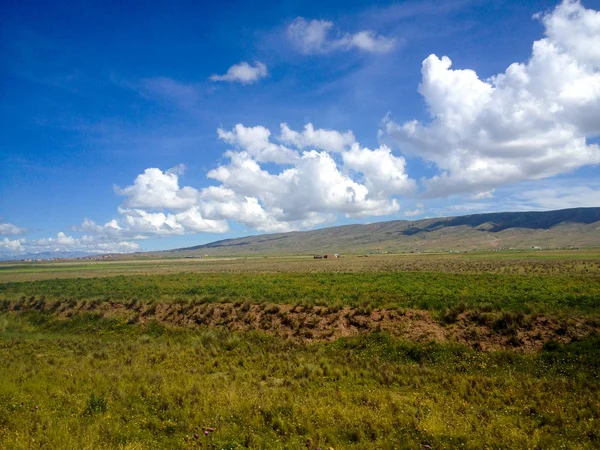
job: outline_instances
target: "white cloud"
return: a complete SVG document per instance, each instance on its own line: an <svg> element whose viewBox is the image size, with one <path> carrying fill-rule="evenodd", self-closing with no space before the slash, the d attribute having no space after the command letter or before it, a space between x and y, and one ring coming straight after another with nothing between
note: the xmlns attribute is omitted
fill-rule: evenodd
<svg viewBox="0 0 600 450"><path fill-rule="evenodd" d="M393 214L399 211L400 207L397 196L413 192L416 184L406 173L404 157L396 156L385 146L372 150L359 146L351 131L342 132L315 128L312 124L307 124L301 132L293 130L286 124L281 124L281 135L273 137L269 129L261 126L249 127L238 124L229 131L219 129L218 134L221 140L232 146L224 155L227 161L207 173L206 177L217 183L199 190L189 186L180 187L179 178L185 168L183 164L165 172L157 168L149 168L136 177L133 184L124 188L115 188L115 193L126 197L119 208L117 217L101 225L87 218L73 230L110 240L136 240L156 237L197 233L221 233L229 230L229 220L259 231L275 232L309 228L336 220L338 213L351 217L378 216ZM286 142L299 150L289 148L275 141Z"/></svg>
<svg viewBox="0 0 600 450"><path fill-rule="evenodd" d="M365 184L371 193L377 196L382 197L394 195L414 193L417 187L415 181L409 177L406 171L406 160L402 157L394 156L389 148L384 145L374 150L366 148L361 148L358 144L354 144L350 151L343 153L343 159L345 167L352 169L364 175Z"/></svg>
<svg viewBox="0 0 600 450"><path fill-rule="evenodd" d="M214 216L236 221L258 231L279 232L285 232L293 230L295 227L289 222L279 220L277 216L281 215L281 210L274 210L268 211L261 205L256 197L245 197L229 188L214 188L206 192L205 201L201 206L204 215L209 217Z"/></svg>
<svg viewBox="0 0 600 450"><path fill-rule="evenodd" d="M132 239L137 240L158 237L198 233L223 233L229 230L226 220L212 220L204 218L200 212L198 205L177 213L161 212L150 212L143 209L131 208L118 208L119 216L101 226L86 217L80 226L74 228L74 231L86 232L98 236L102 236L108 239Z"/></svg>
<svg viewBox="0 0 600 450"><path fill-rule="evenodd" d="M185 166L180 165L163 173L160 169L154 168L149 168L145 170L143 174L138 175L133 185L123 188L115 187L115 192L119 195L128 197L124 202L124 206L132 208L143 208L148 209L152 208L161 209L185 210L194 206L197 202L198 191L196 189L186 186L180 189L178 181L178 175L184 171Z"/></svg>
<svg viewBox="0 0 600 450"><path fill-rule="evenodd" d="M246 62L241 62L230 67L224 75L213 75L209 78L213 81L238 82L244 84L251 84L267 76L268 74L267 68L265 64L260 62L256 62L255 65L251 65Z"/></svg>
<svg viewBox="0 0 600 450"><path fill-rule="evenodd" d="M10 223L0 223L0 236L15 235L20 235L25 234L27 230L24 228L16 226Z"/></svg>
<svg viewBox="0 0 600 450"><path fill-rule="evenodd" d="M534 42L531 58L525 63L513 63L505 72L482 81L473 70L451 70L451 60L445 56L441 58L431 54L423 63L423 80L418 89L427 102L432 121L428 124L412 121L401 124L386 120L384 140L399 145L404 152L414 154L437 165L441 174L424 181L429 196L443 196L460 192L486 192L496 187L525 180L540 179L571 171L585 165L600 163L600 147L596 144L587 143L587 139L600 135L600 23L600 13L585 8L577 1L566 0L550 13L539 16L545 28L545 38Z"/></svg>
<svg viewBox="0 0 600 450"><path fill-rule="evenodd" d="M327 46L328 34L333 26L333 22L321 20L315 20L307 21L301 17L297 17L288 27L288 35L293 42L300 47L303 52L309 54L322 52Z"/></svg>
<svg viewBox="0 0 600 450"><path fill-rule="evenodd" d="M354 34L345 33L333 38L330 37L330 32L334 26L333 22L321 20L312 20L308 21L302 17L298 17L289 25L287 30L289 39L305 54L312 54L325 53L337 50L345 50L358 49L362 51L374 53L384 53L393 49L396 43L395 39L378 35L372 31L368 30L360 31Z"/></svg>
<svg viewBox="0 0 600 450"><path fill-rule="evenodd" d="M492 190L478 192L471 195L470 197L472 200L476 200L489 199L494 197L494 195L495 189L490 189Z"/></svg>
<svg viewBox="0 0 600 450"><path fill-rule="evenodd" d="M320 149L332 152L342 152L356 142L354 135L352 131L340 132L335 130L317 129L316 131L312 123L306 124L302 132L298 132L291 129L285 122L280 125L281 133L279 139L284 143L302 149L307 147Z"/></svg>
<svg viewBox="0 0 600 450"><path fill-rule="evenodd" d="M158 237L196 233L223 233L229 230L228 222L223 219L214 220L203 217L199 209L200 192L189 186L179 187L179 176L185 172L185 166L181 164L164 172L156 168L148 168L134 180L134 184L122 189L115 186L115 193L127 197L118 209L118 216L102 225L98 224L89 218L85 218L81 224L73 228L74 231L83 232L112 241L127 239L137 240Z"/></svg>
<svg viewBox="0 0 600 450"><path fill-rule="evenodd" d="M106 240L105 238L86 235L79 238L69 236L60 231L55 237L33 240L20 239L12 240L5 238L0 241L0 257L9 258L15 258L26 255L33 255L41 253L56 253L58 257L64 252L83 252L93 254L118 253L138 251L139 247L137 243L125 241L118 241Z"/></svg>
<svg viewBox="0 0 600 450"><path fill-rule="evenodd" d="M354 47L364 51L384 53L392 50L395 46L395 40L378 35L371 31L361 31L355 34L347 36L342 39L343 45L345 47L350 48Z"/></svg>
<svg viewBox="0 0 600 450"><path fill-rule="evenodd" d="M416 204L417 208L412 210L407 210L404 212L404 216L409 217L413 217L421 215L424 213L424 205L421 203Z"/></svg>
<svg viewBox="0 0 600 450"><path fill-rule="evenodd" d="M287 194L276 196L281 208L288 211L287 214L293 217L303 212L334 213L340 213L352 216L385 215L399 211L399 205L396 199L390 199L371 193L366 185L359 183L341 172L333 158L328 153L312 150L304 152L300 160L294 168L281 173L281 177L285 183Z"/></svg>
<svg viewBox="0 0 600 450"><path fill-rule="evenodd" d="M246 152L259 162L272 162L280 164L292 163L298 159L298 153L284 146L275 144L270 141L271 132L267 128L260 126L250 127L246 127L241 124L237 124L231 131L226 131L222 129L218 129L218 137L225 142L234 146L238 150L242 150Z"/></svg>
<svg viewBox="0 0 600 450"><path fill-rule="evenodd" d="M222 219L216 220L205 219L200 212L200 206L196 206L185 211L179 213L175 215L175 219L187 232L198 233L223 233L229 231L229 227L226 220Z"/></svg>
<svg viewBox="0 0 600 450"><path fill-rule="evenodd" d="M177 235L186 233L183 226L177 222L175 215L170 213L166 214L162 212L149 212L142 209L129 209L119 208L120 217L119 218L119 227L122 233L128 233L145 236Z"/></svg>
<svg viewBox="0 0 600 450"><path fill-rule="evenodd" d="M231 160L229 164L220 166L216 169L212 170L207 173L207 177L221 182L223 186L234 190L241 193L245 196L256 197L260 196L265 200L269 201L274 195L285 195L288 191L288 184L286 180L291 173L289 170L285 171L278 175L273 175L261 168L258 162L252 159L251 155L245 152L236 153L234 152L229 152L225 155Z"/></svg>
<svg viewBox="0 0 600 450"><path fill-rule="evenodd" d="M309 123L302 132L294 131L285 124L281 124L282 135L278 139L299 148L309 147L300 154L270 141L270 130L263 127L247 128L239 124L230 132L219 131L220 137L227 142L236 144L238 151L228 151L225 155L230 161L210 171L206 176L222 183L202 190L200 197L200 210L203 216L212 219L226 218L263 231L282 231L309 227L334 220L336 214L344 214L349 217L376 216L396 213L400 207L395 195L411 192L416 184L406 175L404 158L393 155L388 147L371 150L359 147L350 131L343 133L332 130L316 129ZM273 173L261 166L261 162L278 161L292 167L284 167ZM331 152L340 152L343 165L339 166L328 151L318 151L313 148L327 149ZM279 158L280 154L287 154L287 158ZM348 171L355 175L354 179Z"/></svg>
<svg viewBox="0 0 600 450"><path fill-rule="evenodd" d="M2 239L4 240L0 240L0 255L5 254L18 254L23 252L22 240L13 240L6 238Z"/></svg>

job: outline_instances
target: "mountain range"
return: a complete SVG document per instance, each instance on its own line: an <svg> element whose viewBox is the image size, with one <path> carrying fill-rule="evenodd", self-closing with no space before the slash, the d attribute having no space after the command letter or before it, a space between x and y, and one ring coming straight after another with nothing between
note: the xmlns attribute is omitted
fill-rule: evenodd
<svg viewBox="0 0 600 450"><path fill-rule="evenodd" d="M216 241L206 244L163 252L154 252L166 256L237 256L297 254L413 252L436 251L466 251L492 249L512 249L586 247L600 245L600 207L566 209L553 211L509 212L479 214L451 217L430 218L419 220L400 220L363 224L345 225L305 231L257 235Z"/></svg>

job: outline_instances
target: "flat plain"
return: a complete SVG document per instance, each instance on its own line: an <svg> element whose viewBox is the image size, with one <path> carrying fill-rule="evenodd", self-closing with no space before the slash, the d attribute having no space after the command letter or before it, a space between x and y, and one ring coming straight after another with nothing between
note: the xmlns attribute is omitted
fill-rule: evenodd
<svg viewBox="0 0 600 450"><path fill-rule="evenodd" d="M600 249L576 250L349 256L331 260L316 260L311 257L251 257L247 258L88 260L0 264L0 446L7 448L575 448L599 447L600 393Z"/></svg>

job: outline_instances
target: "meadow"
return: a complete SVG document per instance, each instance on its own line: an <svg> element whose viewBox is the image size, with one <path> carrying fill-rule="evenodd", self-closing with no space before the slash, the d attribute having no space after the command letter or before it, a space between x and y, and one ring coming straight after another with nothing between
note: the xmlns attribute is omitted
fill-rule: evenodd
<svg viewBox="0 0 600 450"><path fill-rule="evenodd" d="M580 274L587 275L600 275L600 249L575 250L520 251L429 254L377 255L350 255L331 260L315 260L309 256L279 257L244 257L188 259L150 259L141 256L123 260L95 261L5 262L0 262L0 283L15 281L30 281L48 279L106 277L130 275L193 273L314 273L417 272L534 275Z"/></svg>
<svg viewBox="0 0 600 450"><path fill-rule="evenodd" d="M89 267L81 263L3 264L0 273L0 447L13 449L46 448L224 448L323 448L441 449L447 448L597 448L600 444L600 315L600 258L591 252L534 252L521 254L350 257L331 261L313 261L306 258L97 262Z"/></svg>

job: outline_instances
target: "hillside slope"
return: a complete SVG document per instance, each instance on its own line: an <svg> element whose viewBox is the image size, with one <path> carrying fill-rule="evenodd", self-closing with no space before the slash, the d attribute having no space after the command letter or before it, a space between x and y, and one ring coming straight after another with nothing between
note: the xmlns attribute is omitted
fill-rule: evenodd
<svg viewBox="0 0 600 450"><path fill-rule="evenodd" d="M356 253L379 252L459 251L484 249L581 247L600 245L600 208L576 208L555 211L535 212L508 212L425 219L416 221L404 220L382 222L364 225L360 224L339 226L309 231L258 235L218 241L198 246L162 252L162 256L198 256L206 254L210 256L331 253Z"/></svg>

